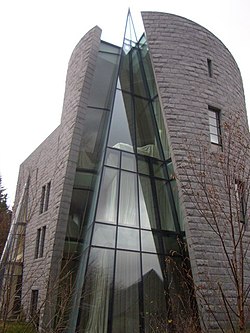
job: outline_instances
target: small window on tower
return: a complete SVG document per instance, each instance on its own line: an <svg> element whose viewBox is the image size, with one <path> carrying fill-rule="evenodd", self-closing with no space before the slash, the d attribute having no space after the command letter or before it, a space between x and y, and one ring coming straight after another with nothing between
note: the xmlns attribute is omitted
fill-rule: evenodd
<svg viewBox="0 0 250 333"><path fill-rule="evenodd" d="M212 77L213 76L212 65L212 60L211 59L207 59L207 63L208 73L209 77Z"/></svg>
<svg viewBox="0 0 250 333"><path fill-rule="evenodd" d="M210 138L210 142L214 144L221 145L222 143L221 137L220 118L220 110L216 108L209 106L208 105L209 118L209 122Z"/></svg>

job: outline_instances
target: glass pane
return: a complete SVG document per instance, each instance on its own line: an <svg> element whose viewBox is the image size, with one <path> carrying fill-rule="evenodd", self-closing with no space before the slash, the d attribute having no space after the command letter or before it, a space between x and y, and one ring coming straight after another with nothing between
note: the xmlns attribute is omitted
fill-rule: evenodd
<svg viewBox="0 0 250 333"><path fill-rule="evenodd" d="M175 179L175 174L172 161L171 162L167 164L168 173L169 179Z"/></svg>
<svg viewBox="0 0 250 333"><path fill-rule="evenodd" d="M113 312L112 327L112 332L120 332L124 333L139 332L139 284L141 279L140 266L140 257L138 253L135 253L123 251L117 251L116 269L115 276L115 288Z"/></svg>
<svg viewBox="0 0 250 333"><path fill-rule="evenodd" d="M93 245L108 247L114 247L115 245L115 241L116 227L115 227L111 225L107 225L96 223L95 224L94 231L93 235L92 244Z"/></svg>
<svg viewBox="0 0 250 333"><path fill-rule="evenodd" d="M88 105L98 108L105 108L109 109L111 105L113 92L114 92L117 75L118 64L119 56L114 54L99 52L98 55L96 67L92 85L89 98Z"/></svg>
<svg viewBox="0 0 250 333"><path fill-rule="evenodd" d="M163 239L164 253L171 256L176 255L181 253L180 250L180 244L182 244L178 241L177 236L163 236L162 239Z"/></svg>
<svg viewBox="0 0 250 333"><path fill-rule="evenodd" d="M84 225L86 224L90 206L89 208L92 196L92 192L86 190L82 190L74 189L72 195L70 210L68 218L68 220L66 238L72 242L77 242L82 237L83 233Z"/></svg>
<svg viewBox="0 0 250 333"><path fill-rule="evenodd" d="M139 196L140 212L140 216L141 228L151 229L152 228L156 228L155 212L154 203L155 200L153 196L152 191L151 182L149 177L140 176L139 179Z"/></svg>
<svg viewBox="0 0 250 333"><path fill-rule="evenodd" d="M219 139L217 135L211 134L210 135L210 140L212 143L219 144Z"/></svg>
<svg viewBox="0 0 250 333"><path fill-rule="evenodd" d="M130 95L123 93L119 90L117 90L115 100L113 113L112 118L110 131L108 143L109 147L112 147L123 150L133 152L133 140L134 134L132 116L132 103Z"/></svg>
<svg viewBox="0 0 250 333"><path fill-rule="evenodd" d="M158 252L159 253L164 251L160 251L159 246L159 241L156 235L154 237L152 232L150 231L141 231L142 250L143 251L150 252L154 252L154 253Z"/></svg>
<svg viewBox="0 0 250 333"><path fill-rule="evenodd" d="M105 164L111 166L119 168L120 166L120 151L113 149L108 148L106 153L106 157Z"/></svg>
<svg viewBox="0 0 250 333"><path fill-rule="evenodd" d="M85 283L85 287L82 294L82 298L79 322L79 332L107 332L108 318L110 299L112 292L111 292L113 277L113 271L114 251L106 249L96 249L92 248L91 250L88 267Z"/></svg>
<svg viewBox="0 0 250 333"><path fill-rule="evenodd" d="M180 228L183 232L184 230L184 221L181 209L179 202L179 194L176 181L174 180L173 179L170 183L172 189L173 197L174 195L175 207L177 212Z"/></svg>
<svg viewBox="0 0 250 333"><path fill-rule="evenodd" d="M140 46L141 46L141 54L144 67L145 75L147 79L147 83L149 91L150 97L152 98L157 95L157 91L155 83L154 76L152 68L151 61L149 56L147 44L145 42L145 37L144 40L141 40L142 42Z"/></svg>
<svg viewBox="0 0 250 333"><path fill-rule="evenodd" d="M163 116L162 113L161 107L159 102L159 98L156 98L153 102L153 108L157 125L162 147L165 159L171 158L170 157L170 155L168 142L166 134L166 129Z"/></svg>
<svg viewBox="0 0 250 333"><path fill-rule="evenodd" d="M119 204L119 217L118 224L133 226L139 226L138 217L138 210L137 179L137 175L129 172L121 171L120 197Z"/></svg>
<svg viewBox="0 0 250 333"><path fill-rule="evenodd" d="M93 173L83 172L81 172L77 171L75 176L74 187L86 189L93 189L96 177Z"/></svg>
<svg viewBox="0 0 250 333"><path fill-rule="evenodd" d="M211 134L218 135L218 128L211 125L208 127L210 128L210 132Z"/></svg>
<svg viewBox="0 0 250 333"><path fill-rule="evenodd" d="M161 227L163 230L174 231L175 231L175 227L170 204L170 198L168 194L167 188L168 184L167 185L165 181L157 180L156 181L157 199L158 203L158 207L160 215L161 223Z"/></svg>
<svg viewBox="0 0 250 333"><path fill-rule="evenodd" d="M168 318L167 295L164 286L163 272L165 271L165 259L166 258L151 254L143 254L142 257L143 277L144 297L144 308L145 328L145 332L149 333L156 332L166 332L167 322Z"/></svg>
<svg viewBox="0 0 250 333"><path fill-rule="evenodd" d="M138 161L138 172L140 173L149 175L149 165L148 158L143 156L138 156L137 163Z"/></svg>
<svg viewBox="0 0 250 333"><path fill-rule="evenodd" d="M134 94L145 98L149 98L148 93L148 92L146 89L146 83L143 79L142 72L142 66L140 66L139 55L137 48L136 48L132 54L132 61L133 67L132 71L133 75L133 84Z"/></svg>
<svg viewBox="0 0 250 333"><path fill-rule="evenodd" d="M106 43L102 41L101 40L100 47L100 51L104 52L108 52L117 54L119 55L121 51L120 47L118 47L114 45L108 44L110 43Z"/></svg>
<svg viewBox="0 0 250 333"><path fill-rule="evenodd" d="M164 163L165 162L159 161L154 161L153 164L154 172L154 176L156 177L163 178L163 179L167 178L166 167Z"/></svg>
<svg viewBox="0 0 250 333"><path fill-rule="evenodd" d="M152 115L152 108L151 104L147 100L140 98L135 98L136 122L136 130L137 150L138 154L148 155L154 157L159 157L159 153L158 149L157 142L155 135L155 130Z"/></svg>
<svg viewBox="0 0 250 333"><path fill-rule="evenodd" d="M132 154L123 152L122 155L122 163L121 168L124 169L134 171L136 171L136 163L135 156Z"/></svg>
<svg viewBox="0 0 250 333"><path fill-rule="evenodd" d="M118 232L117 247L119 248L133 250L139 250L139 230L135 229L125 228L120 227L118 228Z"/></svg>
<svg viewBox="0 0 250 333"><path fill-rule="evenodd" d="M118 183L118 170L112 169L105 166L104 170L100 192L97 209L96 218L97 221L109 223L116 223L117 211L117 205Z"/></svg>
<svg viewBox="0 0 250 333"><path fill-rule="evenodd" d="M100 157L103 152L104 139L106 135L107 126L107 122L109 114L109 112L98 109L88 108L87 110L86 117L84 123L83 135L81 141L78 160L78 168L92 169L96 169L100 161Z"/></svg>

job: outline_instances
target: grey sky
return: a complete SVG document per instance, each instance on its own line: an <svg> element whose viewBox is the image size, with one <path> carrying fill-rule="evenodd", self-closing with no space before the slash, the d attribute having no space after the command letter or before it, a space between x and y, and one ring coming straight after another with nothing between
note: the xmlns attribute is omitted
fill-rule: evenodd
<svg viewBox="0 0 250 333"><path fill-rule="evenodd" d="M141 34L142 28L140 12L146 10L167 12L186 17L205 27L217 36L227 47L233 55L242 73L248 111L250 118L250 45L249 41L250 31L250 0L210 0L209 2L200 0L176 0L172 1L160 0L105 0L88 1L78 0L9 0L0 2L0 31L1 41L0 64L0 105L1 115L0 122L1 126L0 135L1 142L0 151L0 173L3 179L3 184L7 190L10 205L14 200L15 188L20 164L52 131L59 124L63 101L65 80L68 61L74 47L83 35L95 25L101 26L103 32L102 39L121 46L128 7L130 7L136 28Z"/></svg>

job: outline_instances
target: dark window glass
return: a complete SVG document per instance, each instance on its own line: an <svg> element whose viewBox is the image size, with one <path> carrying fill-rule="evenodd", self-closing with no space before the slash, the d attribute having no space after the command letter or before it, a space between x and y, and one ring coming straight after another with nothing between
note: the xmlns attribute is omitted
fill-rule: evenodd
<svg viewBox="0 0 250 333"><path fill-rule="evenodd" d="M124 333L139 332L139 284L141 279L140 264L140 257L138 253L127 252L125 251L117 251L116 261L115 282L114 304L113 307L112 332L122 332Z"/></svg>
<svg viewBox="0 0 250 333"><path fill-rule="evenodd" d="M39 254L40 239L41 237L41 228L37 229L36 241L35 250L35 259L38 258Z"/></svg>
<svg viewBox="0 0 250 333"><path fill-rule="evenodd" d="M207 63L208 73L209 77L212 77L213 76L212 65L212 60L211 59L207 59Z"/></svg>
<svg viewBox="0 0 250 333"><path fill-rule="evenodd" d="M93 189L94 187L95 182L96 178L96 175L91 172L85 172L77 171L75 176L74 185L75 188L89 189Z"/></svg>
<svg viewBox="0 0 250 333"><path fill-rule="evenodd" d="M112 223L116 223L117 217L117 206L118 184L118 170L113 169L105 167L103 174L101 187L99 197L96 216L96 220L101 222Z"/></svg>
<svg viewBox="0 0 250 333"><path fill-rule="evenodd" d="M115 80L117 72L118 61L119 59L118 55L104 52L99 52L96 67L93 81L89 99L89 105L94 107L103 108L110 108L112 100L111 96L112 96L114 89Z"/></svg>
<svg viewBox="0 0 250 333"><path fill-rule="evenodd" d="M157 200L160 217L161 223L161 227L163 230L174 231L175 231L175 226L171 208L170 201L172 199L169 195L169 190L168 192L167 186L171 186L164 181L158 180L157 180L155 181L156 185L157 195Z"/></svg>
<svg viewBox="0 0 250 333"><path fill-rule="evenodd" d="M138 215L138 200L137 179L137 175L129 172L122 171L121 174L120 195L119 206L119 218L118 222L120 225L139 226Z"/></svg>
<svg viewBox="0 0 250 333"><path fill-rule="evenodd" d="M145 332L164 332L166 331L168 316L167 296L166 291L164 287L164 282L163 275L165 271L165 257L151 254L142 254L143 280L143 290L144 300L145 328Z"/></svg>
<svg viewBox="0 0 250 333"><path fill-rule="evenodd" d="M38 299L39 291L37 290L32 290L31 293L30 310L30 315L32 319L32 321L35 325L37 328L39 325L39 316L38 303Z"/></svg>
<svg viewBox="0 0 250 333"><path fill-rule="evenodd" d="M148 155L154 157L159 157L159 151L158 142L156 138L156 130L154 127L154 121L152 117L152 105L147 100L140 98L135 98L136 122L136 134L137 150L138 154Z"/></svg>
<svg viewBox="0 0 250 333"><path fill-rule="evenodd" d="M67 241L71 243L70 247L72 251L77 246L77 242L83 237L84 230L86 222L89 212L90 204L92 197L92 192L87 190L73 189L70 210L68 220L66 237Z"/></svg>
<svg viewBox="0 0 250 333"><path fill-rule="evenodd" d="M45 200L44 211L47 211L48 209L49 204L50 192L51 186L51 182L49 182L48 184L47 182L46 189L46 195Z"/></svg>
<svg viewBox="0 0 250 333"><path fill-rule="evenodd" d="M40 214L43 213L44 209L45 194L46 192L46 188L45 184L42 188L42 190L40 202L40 211L39 209Z"/></svg>
<svg viewBox="0 0 250 333"><path fill-rule="evenodd" d="M78 332L107 332L108 324L108 317L110 301L110 298L112 294L111 290L113 278L113 270L114 252L113 250L92 248L90 254L88 268L85 283L85 287L82 294L82 298L79 322L79 328Z"/></svg>
<svg viewBox="0 0 250 333"><path fill-rule="evenodd" d="M91 170L96 169L100 162L100 159L103 152L103 143L105 139L107 126L107 121L109 116L109 112L104 110L92 108L88 108L85 116L83 134L81 141L78 160L78 168L90 169Z"/></svg>
<svg viewBox="0 0 250 333"><path fill-rule="evenodd" d="M236 207L238 219L241 223L245 223L246 221L246 209L247 207L245 195L245 188L244 183L238 180L236 180L235 183L235 191L236 203Z"/></svg>
<svg viewBox="0 0 250 333"><path fill-rule="evenodd" d="M44 253L45 236L46 232L46 226L43 226L41 230L40 246L39 251L39 257L43 257Z"/></svg>

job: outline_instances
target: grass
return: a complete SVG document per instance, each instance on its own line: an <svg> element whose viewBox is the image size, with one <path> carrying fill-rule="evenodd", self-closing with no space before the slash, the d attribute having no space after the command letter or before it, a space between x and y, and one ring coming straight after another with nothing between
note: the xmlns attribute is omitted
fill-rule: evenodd
<svg viewBox="0 0 250 333"><path fill-rule="evenodd" d="M36 333L36 331L32 326L30 323L24 322L7 322L6 325L4 332L3 330L3 326L4 326L2 322L0 322L0 333Z"/></svg>

